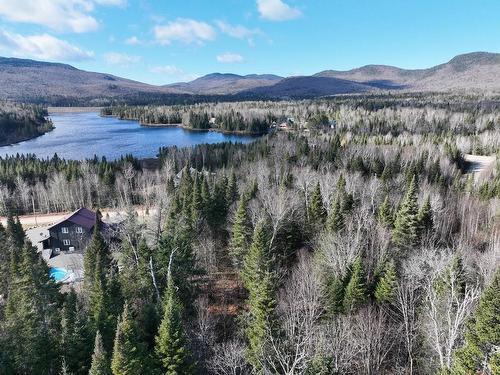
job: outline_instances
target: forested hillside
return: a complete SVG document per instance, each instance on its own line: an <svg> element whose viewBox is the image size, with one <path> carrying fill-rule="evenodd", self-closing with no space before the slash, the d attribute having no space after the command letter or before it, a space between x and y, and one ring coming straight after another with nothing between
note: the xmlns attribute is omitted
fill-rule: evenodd
<svg viewBox="0 0 500 375"><path fill-rule="evenodd" d="M30 211L32 200L42 213L85 207L125 207L129 212L114 242L108 243L97 230L85 255L84 285L64 293L48 276L48 269L24 238L21 227L12 217L0 233L0 373L11 374L476 374L497 374L500 368L500 293L498 199L500 195L500 164L496 163L491 173L475 178L468 171L465 153L498 155L500 137L500 113L494 102L470 104L467 98L359 99L349 97L323 101L222 103L189 107L121 107L105 113L148 122L173 122L195 113L222 119L237 113L275 120L294 118L297 130L271 132L250 144L225 144L160 149L160 168L147 169L131 156L112 163L99 159L77 162L42 160L27 156L0 159L0 209L4 214ZM131 208L140 204L150 211L149 221L142 222Z"/></svg>
<svg viewBox="0 0 500 375"><path fill-rule="evenodd" d="M39 136L52 129L52 122L47 118L48 114L46 109L40 106L21 104L17 104L10 102L0 101L0 145L5 145L15 143Z"/></svg>

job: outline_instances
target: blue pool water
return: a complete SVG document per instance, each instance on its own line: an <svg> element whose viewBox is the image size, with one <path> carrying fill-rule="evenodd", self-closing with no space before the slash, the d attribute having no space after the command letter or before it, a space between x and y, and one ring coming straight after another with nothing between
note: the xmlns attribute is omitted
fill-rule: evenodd
<svg viewBox="0 0 500 375"><path fill-rule="evenodd" d="M61 268L53 267L54 268L50 268L49 271L50 277L52 277L57 283L66 279L68 275L68 271L66 270Z"/></svg>

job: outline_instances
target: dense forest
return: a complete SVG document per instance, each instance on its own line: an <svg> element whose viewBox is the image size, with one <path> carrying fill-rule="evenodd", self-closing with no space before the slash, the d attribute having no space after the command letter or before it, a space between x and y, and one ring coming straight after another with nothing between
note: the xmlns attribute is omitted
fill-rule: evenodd
<svg viewBox="0 0 500 375"><path fill-rule="evenodd" d="M214 130L231 133L258 134L262 134L267 133L272 124L276 119L265 109L259 109L254 102L237 103L200 104L185 106L147 106L143 107L125 106L106 107L101 110L101 115L115 116L121 119L132 119L140 121L144 125L179 125L191 130Z"/></svg>
<svg viewBox="0 0 500 375"><path fill-rule="evenodd" d="M0 146L15 143L36 137L45 133L53 128L52 122L47 118L48 114L46 109L40 106L35 105L21 104L5 101L0 101Z"/></svg>
<svg viewBox="0 0 500 375"><path fill-rule="evenodd" d="M293 131L273 131L250 144L221 144L159 149L159 166L153 168L130 156L112 163L98 158L81 162L20 156L0 159L0 211L11 215L5 228L0 229L0 374L14 374L424 374L498 374L500 370L500 242L498 216L500 192L500 166L497 162L487 174L475 176L469 173L465 153L495 155L499 152L500 112L491 102L471 107L465 97L445 106L439 99L413 98L413 103L345 98L312 101L220 103L181 107L113 107L108 114L150 122L198 116L200 125L213 118L261 119L267 121L293 120ZM71 210L80 207L121 207L128 212L113 241L107 241L97 226L84 258L84 282L72 289L55 284L48 276L48 268L27 240L15 215L32 210L32 202L40 212ZM151 214L145 222L136 215L133 206L144 205Z"/></svg>
<svg viewBox="0 0 500 375"><path fill-rule="evenodd" d="M133 119L145 124L181 124L186 128L206 130L211 129L230 132L255 133L259 134L266 133L268 129L283 122L287 122L296 129L321 129L334 123L339 131L350 131L358 134L363 133L384 135L388 134L395 135L406 132L422 134L426 132L471 135L475 135L498 124L500 120L500 101L482 99L475 97L467 97L437 94L424 96L407 94L395 96L380 95L376 96L343 96L318 100L284 101L258 101L203 103L189 105L157 106L115 106L103 108L100 114L115 116L122 119Z"/></svg>

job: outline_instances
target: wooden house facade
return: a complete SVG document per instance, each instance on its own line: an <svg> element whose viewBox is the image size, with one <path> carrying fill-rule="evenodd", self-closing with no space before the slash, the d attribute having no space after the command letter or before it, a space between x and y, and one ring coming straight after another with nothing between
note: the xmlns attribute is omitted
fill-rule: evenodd
<svg viewBox="0 0 500 375"><path fill-rule="evenodd" d="M43 249L48 249L52 250L52 254L56 255L62 252L83 252L87 246L92 236L94 227L96 222L96 213L85 208L81 208L74 212L66 218L59 221L48 228L49 236L47 239L43 240Z"/></svg>

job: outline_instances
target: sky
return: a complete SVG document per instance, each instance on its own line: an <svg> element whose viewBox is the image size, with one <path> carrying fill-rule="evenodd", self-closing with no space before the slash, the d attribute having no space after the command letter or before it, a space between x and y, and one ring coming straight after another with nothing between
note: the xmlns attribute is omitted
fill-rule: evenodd
<svg viewBox="0 0 500 375"><path fill-rule="evenodd" d="M68 63L80 69L109 73L152 84L163 84L191 80L212 72L247 74L308 75L327 69L346 70L368 64L385 64L408 68L425 68L445 62L458 54L476 51L500 52L500 0L0 0L0 55Z"/></svg>

